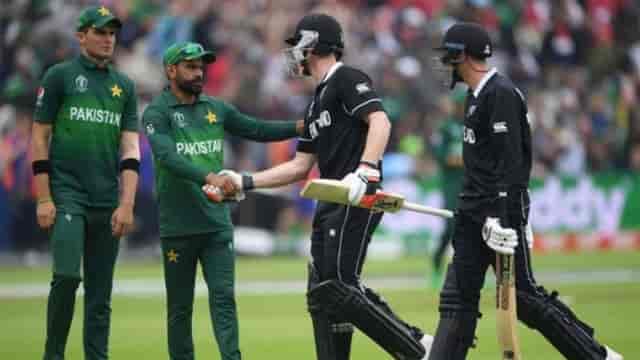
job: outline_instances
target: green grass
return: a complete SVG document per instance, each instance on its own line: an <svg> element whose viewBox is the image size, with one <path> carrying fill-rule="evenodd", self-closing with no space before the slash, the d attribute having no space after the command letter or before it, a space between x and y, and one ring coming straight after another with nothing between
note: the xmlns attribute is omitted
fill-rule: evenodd
<svg viewBox="0 0 640 360"><path fill-rule="evenodd" d="M303 294L285 295L239 295L238 302L243 359L314 359L312 334ZM558 289L580 316L596 329L598 338L623 353L627 359L640 358L640 342L635 328L639 322L640 283L621 284L562 285ZM167 359L164 297L158 295L145 297L129 296L116 296L113 300L113 315L111 337L111 358L116 360ZM43 347L46 297L26 299L0 299L0 317L3 329L0 336L0 359L39 359ZM567 255L548 255L535 257L535 265L538 270L569 270L573 271L618 268L640 268L640 252ZM394 308L403 317L433 333L437 323L437 293L426 289L382 291ZM287 280L304 279L306 275L305 259L282 258L274 259L240 258L237 265L239 281L256 280ZM469 358L475 360L493 360L498 357L492 290L483 293L482 310L484 314L477 329L478 347L470 353ZM206 297L198 297L193 321L197 355L199 359L219 359L211 328ZM413 275L422 275L428 273L429 263L427 258L414 257L395 261L370 261L365 270L367 277ZM559 360L563 358L539 335L521 326L520 334L525 360ZM0 267L0 285L23 283L45 283L51 275L46 267L32 269ZM160 279L162 271L159 261L139 264L125 262L118 266L117 279ZM80 298L67 349L67 359L82 359L82 302ZM362 334L356 334L352 359L388 359L386 355Z"/></svg>
<svg viewBox="0 0 640 360"><path fill-rule="evenodd" d="M640 268L640 252L604 252L600 253L560 254L534 256L534 269L539 270L572 271L589 270L596 268ZM237 279L242 280L297 280L306 278L306 259L294 257L263 258L239 257L237 264ZM414 256L396 260L389 260L367 261L364 272L367 277L418 275L427 274L430 270L430 258ZM0 284L8 284L42 282L48 281L50 276L48 267L27 268L23 267L0 267ZM116 279L133 279L156 278L162 276L162 267L159 260L140 263L122 262L117 266Z"/></svg>
<svg viewBox="0 0 640 360"><path fill-rule="evenodd" d="M245 359L313 359L313 347L310 323L304 307L304 297L300 295L280 295L276 296L240 296L238 300L241 329L241 346ZM597 329L601 341L613 346L631 359L640 353L640 346L634 326L638 323L637 307L640 296L640 284L628 285L598 286L562 286L562 294L571 299L574 310ZM111 348L112 359L166 359L164 299L157 298L115 297L113 304L114 313L112 325ZM24 300L0 300L0 311L4 330L0 340L0 359L38 359L41 355L46 300L41 298ZM385 295L402 316L432 332L436 325L437 317L436 309L437 295L426 290L385 291ZM475 360L497 359L497 350L492 292L484 292L482 305L484 314L478 329L478 346L468 357ZM198 358L219 359L211 331L206 298L200 297L196 302L194 321L195 340ZM521 326L520 335L525 359L562 359L539 335ZM352 359L387 359L385 355L361 334L356 334ZM82 359L81 334L81 300L77 309L67 350L67 359Z"/></svg>

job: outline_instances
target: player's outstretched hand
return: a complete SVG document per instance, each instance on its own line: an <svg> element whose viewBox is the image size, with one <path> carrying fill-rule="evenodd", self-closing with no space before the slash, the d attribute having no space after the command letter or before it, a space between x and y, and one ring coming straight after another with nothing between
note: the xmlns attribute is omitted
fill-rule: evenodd
<svg viewBox="0 0 640 360"><path fill-rule="evenodd" d="M56 209L55 205L51 199L48 199L44 201L38 201L37 210L36 208L37 216L37 221L40 227L46 230L50 228L54 224L56 215Z"/></svg>
<svg viewBox="0 0 640 360"><path fill-rule="evenodd" d="M379 186L380 178L380 173L378 169L363 164L353 172L346 175L342 180L345 185L349 187L348 199L351 204L356 205L360 203L365 195L374 195Z"/></svg>
<svg viewBox="0 0 640 360"><path fill-rule="evenodd" d="M482 237L489 247L500 254L509 255L514 254L516 246L518 245L518 237L516 231L510 228L503 228L500 224L500 219L492 217L487 217L487 218L482 229Z"/></svg>
<svg viewBox="0 0 640 360"><path fill-rule="evenodd" d="M213 186L221 190L224 196L233 196L237 191L241 190L241 187L236 187L235 183L231 177L227 175L221 175L213 173L209 173L206 178L206 184Z"/></svg>
<svg viewBox="0 0 640 360"><path fill-rule="evenodd" d="M133 230L134 226L134 216L133 211L134 207L133 204L120 204L113 214L111 219L112 233L115 237L120 237L129 234Z"/></svg>

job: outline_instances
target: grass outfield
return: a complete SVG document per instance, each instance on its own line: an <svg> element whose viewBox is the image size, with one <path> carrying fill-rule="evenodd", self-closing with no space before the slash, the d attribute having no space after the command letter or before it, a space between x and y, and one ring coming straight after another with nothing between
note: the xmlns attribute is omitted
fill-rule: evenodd
<svg viewBox="0 0 640 360"><path fill-rule="evenodd" d="M547 270L552 271L572 271L627 268L640 269L640 252L608 252L594 253L571 254L533 255L533 263L535 271ZM273 280L297 280L306 279L306 259L298 257L264 258L239 257L237 263L237 277L238 281ZM395 276L416 276L427 275L430 271L431 264L429 258L415 256L396 260L367 260L364 271L366 277ZM50 281L49 267L26 268L22 267L0 267L0 285L7 284L19 284ZM116 279L140 279L151 278L156 279L162 276L162 266L159 260L140 263L122 262L118 264L116 271Z"/></svg>
<svg viewBox="0 0 640 360"><path fill-rule="evenodd" d="M245 359L314 359L310 323L305 308L304 296L300 294L285 295L242 295L238 297L242 351ZM600 284L590 285L566 285L556 286L578 314L596 328L599 339L623 353L628 360L640 358L640 342L635 328L639 322L640 283L624 284ZM111 342L111 358L118 360L149 359L167 359L164 300L161 296L146 297L118 296L113 299L113 316ZM0 299L0 318L4 329L0 338L0 359L38 359L43 345L46 298ZM640 253L605 253L579 255L538 257L535 262L539 270L589 270L619 268L640 268ZM398 313L432 333L437 321L437 293L426 289L382 291ZM303 260L289 259L240 259L238 266L238 280L282 280L301 279L305 277ZM483 293L482 309L484 314L478 329L478 348L471 352L469 358L475 360L493 360L498 357L492 291ZM194 328L197 355L199 359L219 359L211 330L206 297L199 297L196 301ZM427 267L425 259L412 258L400 261L384 262L371 261L365 271L369 277L388 275L415 275L424 273ZM537 334L521 326L520 335L525 359L548 360L563 359ZM0 285L30 282L46 282L49 276L46 268L30 269L0 268ZM122 264L118 272L118 279L158 279L161 270L158 262L140 265ZM75 320L67 349L67 359L82 359L81 335L82 327L82 301L78 301ZM356 334L352 359L385 359L389 358L361 334Z"/></svg>

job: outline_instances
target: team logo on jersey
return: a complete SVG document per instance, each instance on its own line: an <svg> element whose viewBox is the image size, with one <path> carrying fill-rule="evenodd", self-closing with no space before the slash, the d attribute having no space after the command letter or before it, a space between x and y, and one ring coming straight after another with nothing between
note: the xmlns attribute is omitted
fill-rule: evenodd
<svg viewBox="0 0 640 360"><path fill-rule="evenodd" d="M72 216L71 214L67 214L66 213L65 218L68 222L71 222L72 220Z"/></svg>
<svg viewBox="0 0 640 360"><path fill-rule="evenodd" d="M152 123L148 123L146 126L146 131L147 135L152 135L156 132L155 131L154 127Z"/></svg>
<svg viewBox="0 0 640 360"><path fill-rule="evenodd" d="M493 124L493 132L496 133L505 133L508 131L507 127L506 122L497 122Z"/></svg>
<svg viewBox="0 0 640 360"><path fill-rule="evenodd" d="M465 126L464 128L463 126L463 141L470 144L475 144L476 142L476 137L474 132L472 128L469 128Z"/></svg>
<svg viewBox="0 0 640 360"><path fill-rule="evenodd" d="M179 112L175 112L173 115L173 119L176 126L180 128L184 128L186 125L184 114L183 114Z"/></svg>
<svg viewBox="0 0 640 360"><path fill-rule="evenodd" d="M43 87L39 87L37 91L37 97L36 106L42 106L45 90Z"/></svg>
<svg viewBox="0 0 640 360"><path fill-rule="evenodd" d="M467 117L471 117L475 112L477 108L477 106L475 105L471 105L473 106L470 106L467 113Z"/></svg>
<svg viewBox="0 0 640 360"><path fill-rule="evenodd" d="M110 88L112 95L112 97L121 97L123 90L116 84L115 84Z"/></svg>
<svg viewBox="0 0 640 360"><path fill-rule="evenodd" d="M356 91L359 93L357 94L362 94L371 91L371 89L367 83L363 82L356 85Z"/></svg>
<svg viewBox="0 0 640 360"><path fill-rule="evenodd" d="M205 117L209 123L210 124L216 123L217 121L217 115L209 110L207 111L207 115L205 115Z"/></svg>
<svg viewBox="0 0 640 360"><path fill-rule="evenodd" d="M80 75L75 78L75 87L78 92L83 93L87 91L88 87L88 80L85 76L81 75Z"/></svg>
<svg viewBox="0 0 640 360"><path fill-rule="evenodd" d="M485 47L484 52L485 55L491 55L491 48L489 44L488 43Z"/></svg>

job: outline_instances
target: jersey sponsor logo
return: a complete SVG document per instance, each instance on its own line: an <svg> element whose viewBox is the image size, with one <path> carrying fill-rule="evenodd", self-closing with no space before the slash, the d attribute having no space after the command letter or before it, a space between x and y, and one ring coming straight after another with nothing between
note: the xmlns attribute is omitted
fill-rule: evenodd
<svg viewBox="0 0 640 360"><path fill-rule="evenodd" d="M508 132L507 126L506 122L497 122L493 124L493 132L496 133L504 133Z"/></svg>
<svg viewBox="0 0 640 360"><path fill-rule="evenodd" d="M476 137L473 129L465 126L463 129L463 141L470 144L475 144L476 142Z"/></svg>
<svg viewBox="0 0 640 360"><path fill-rule="evenodd" d="M332 120L329 111L325 110L321 112L319 117L309 124L309 132L313 140L319 135L319 129L331 126Z"/></svg>
<svg viewBox="0 0 640 360"><path fill-rule="evenodd" d="M359 93L357 94L362 94L371 91L371 89L367 83L363 82L356 85L356 91Z"/></svg>
<svg viewBox="0 0 640 360"><path fill-rule="evenodd" d="M88 87L88 80L85 76L81 75L78 75L75 79L75 87L78 92L83 93L87 91Z"/></svg>
<svg viewBox="0 0 640 360"><path fill-rule="evenodd" d="M179 112L175 112L173 115L173 120L176 126L180 128L184 128L186 125L184 114L183 114Z"/></svg>
<svg viewBox="0 0 640 360"><path fill-rule="evenodd" d="M74 106L70 108L70 119L80 121L92 122L116 126L120 128L121 114L117 113L107 110L101 110L92 108L78 107Z"/></svg>
<svg viewBox="0 0 640 360"><path fill-rule="evenodd" d="M194 142L186 143L188 142L176 142L176 150L179 155L205 155L222 151L223 142L219 139L215 140L211 140Z"/></svg>
<svg viewBox="0 0 640 360"><path fill-rule="evenodd" d="M39 87L37 91L37 97L36 106L42 106L43 102L44 94L45 96L45 91L44 87Z"/></svg>

